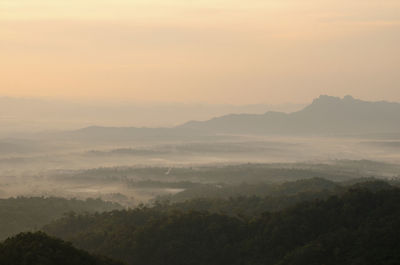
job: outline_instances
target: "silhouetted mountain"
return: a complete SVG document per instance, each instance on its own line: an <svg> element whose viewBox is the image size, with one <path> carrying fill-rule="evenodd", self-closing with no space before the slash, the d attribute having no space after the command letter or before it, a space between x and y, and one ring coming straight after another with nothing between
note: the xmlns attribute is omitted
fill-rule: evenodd
<svg viewBox="0 0 400 265"><path fill-rule="evenodd" d="M236 114L219 117L206 121L191 121L181 126L181 128L187 128L204 131L222 133L254 133L261 134L265 133L290 134L357 134L384 133L400 132L400 104L383 101L379 102L369 102L356 99L350 96L342 98L327 96L321 96L316 99L310 105L299 111L288 114L277 112L269 112L259 115L255 114Z"/></svg>
<svg viewBox="0 0 400 265"><path fill-rule="evenodd" d="M191 121L179 126L171 128L146 128L124 127L102 127L94 126L66 133L65 137L92 140L143 140L193 140L204 139L204 137L219 134L275 134L298 135L359 135L400 134L400 103L393 103L384 101L376 102L369 102L356 99L350 96L341 98L322 95L302 110L293 113L273 112L267 112L263 114L232 114L214 118L206 121Z"/></svg>
<svg viewBox="0 0 400 265"><path fill-rule="evenodd" d="M93 125L101 125L111 127L131 126L140 127L144 126L157 127L169 127L181 124L191 119L198 120L205 120L216 116L220 116L232 113L244 113L261 114L268 110L287 112L297 111L305 106L302 104L281 104L277 105L257 104L247 105L179 103L169 103L109 102L96 102L30 98L13 98L0 96L0 137L14 137L17 135L24 135L27 133L38 132L46 130L72 130Z"/></svg>

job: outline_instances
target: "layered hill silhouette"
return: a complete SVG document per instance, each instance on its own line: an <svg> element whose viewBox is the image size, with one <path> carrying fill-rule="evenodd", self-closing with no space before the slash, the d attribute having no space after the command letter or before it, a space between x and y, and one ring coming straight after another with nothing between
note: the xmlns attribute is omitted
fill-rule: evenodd
<svg viewBox="0 0 400 265"><path fill-rule="evenodd" d="M338 264L355 265L375 265L400 264L400 244L398 237L400 230L400 189L377 182L370 182L354 187L343 193L315 200L307 200L274 212L260 210L271 203L272 197L234 197L224 200L215 199L187 201L179 205L161 205L155 208L140 208L83 216L71 215L50 224L43 229L48 233L71 242L76 246L92 253L103 254L130 264L165 265L177 264L194 265L240 265L244 264L255 265L261 264L282 265L334 265ZM329 181L315 180L313 182L321 187L330 187ZM275 204L286 204L292 197L281 197ZM298 187L307 187L310 181L300 183L291 183ZM242 213L250 208L250 215L246 217ZM298 196L306 195L299 190ZM224 209L225 214L218 211ZM270 203L256 203L262 201Z"/></svg>
<svg viewBox="0 0 400 265"><path fill-rule="evenodd" d="M104 127L94 126L71 132L67 135L81 138L100 139L156 139L160 138L175 139L193 139L201 137L220 134L273 134L296 135L334 135L363 134L400 133L400 103L386 102L388 101L370 102L357 99L347 95L343 98L322 95L300 111L290 113L276 112L267 112L263 114L231 114L204 121L190 121L182 125L171 128L146 128L124 127Z"/></svg>

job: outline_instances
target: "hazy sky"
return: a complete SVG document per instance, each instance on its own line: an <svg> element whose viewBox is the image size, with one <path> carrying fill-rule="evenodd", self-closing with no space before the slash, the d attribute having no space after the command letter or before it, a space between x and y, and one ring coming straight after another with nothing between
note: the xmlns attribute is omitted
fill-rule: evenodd
<svg viewBox="0 0 400 265"><path fill-rule="evenodd" d="M259 103L307 102L321 94L340 96L348 94L367 100L387 99L400 102L400 0L167 0L0 0L0 96L44 97L74 99L228 103L238 104Z"/></svg>

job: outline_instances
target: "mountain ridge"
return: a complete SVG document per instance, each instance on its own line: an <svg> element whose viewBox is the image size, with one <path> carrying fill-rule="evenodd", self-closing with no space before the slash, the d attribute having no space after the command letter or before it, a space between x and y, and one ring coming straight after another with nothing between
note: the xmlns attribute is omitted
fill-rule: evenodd
<svg viewBox="0 0 400 265"><path fill-rule="evenodd" d="M155 139L161 137L172 139L188 138L195 139L200 136L211 135L239 135L244 134L267 135L333 135L338 136L379 134L384 133L400 133L400 103L384 101L373 102L356 99L349 95L342 98L325 95L321 95L301 110L289 113L270 111L260 114L229 114L202 121L193 120L174 127L118 127L92 126L73 131L69 131L66 135L85 136L95 136L101 138L111 137L116 138L121 137L125 139L133 137L142 139L149 138Z"/></svg>
<svg viewBox="0 0 400 265"><path fill-rule="evenodd" d="M303 134L314 134L369 133L392 132L400 132L400 103L382 101L372 102L356 99L349 95L342 98L323 95L313 100L312 103L301 110L291 113L271 112L267 112L263 114L240 114L228 115L217 117L207 121L191 121L179 126L182 128L187 128L201 130L209 130L220 133L273 133L294 134L298 133Z"/></svg>

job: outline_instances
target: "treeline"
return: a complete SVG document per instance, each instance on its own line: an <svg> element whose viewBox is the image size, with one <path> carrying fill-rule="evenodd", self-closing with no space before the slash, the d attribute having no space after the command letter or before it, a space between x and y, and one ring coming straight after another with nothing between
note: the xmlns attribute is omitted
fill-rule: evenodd
<svg viewBox="0 0 400 265"><path fill-rule="evenodd" d="M332 196L341 196L350 190L356 189L367 190L373 192L395 189L398 184L393 181L389 182L375 179L361 179L347 183L338 183L318 178L315 178L279 184L261 184L223 185L216 187L211 185L194 188L199 192L190 193L189 189L174 195L159 197L151 206L160 211L206 211L212 213L217 213L246 218L257 216L265 212L277 212L296 205L303 202L319 200L325 200Z"/></svg>
<svg viewBox="0 0 400 265"><path fill-rule="evenodd" d="M271 197L277 200L284 200L288 197L298 197L300 201L308 198L325 198L330 195L342 193L353 187L366 188L372 190L388 189L400 186L398 182L394 180L379 180L372 178L365 178L355 179L343 182L336 182L320 178L310 178L282 183L252 183L230 184L223 183L217 184L203 184L187 185L183 191L173 194L157 196L156 201L168 201L174 203L184 202L201 198L214 199L226 199L238 197Z"/></svg>
<svg viewBox="0 0 400 265"><path fill-rule="evenodd" d="M386 173L383 176L397 176L399 168L389 164L380 164L370 161L339 161L334 164L278 163L280 164L259 164L253 163L234 165L183 167L121 167L101 168L65 173L69 179L111 179L120 180L128 179L138 181L142 180L165 181L189 181L199 183L234 183L238 184L244 182L250 183L269 182L280 182L291 181L309 178L318 177L335 181L344 181L356 178L367 177L380 176L380 172Z"/></svg>
<svg viewBox="0 0 400 265"><path fill-rule="evenodd" d="M70 212L82 213L87 212L100 212L109 211L122 208L119 204L108 202L98 199L88 199L84 200L49 197L16 197L18 198L0 199L0 240L23 231L27 231L36 230L56 219L62 217L65 213Z"/></svg>
<svg viewBox="0 0 400 265"><path fill-rule="evenodd" d="M184 190L176 194L159 196L155 200L162 201L181 202L201 198L220 198L225 199L234 197L253 196L263 197L267 196L274 197L278 197L296 195L303 193L321 193L334 194L346 190L346 185L321 178L308 178L310 179L305 179L281 183L248 183L244 182L239 184L228 184L224 183L214 184L200 184L189 186ZM364 182L364 179L359 181Z"/></svg>
<svg viewBox="0 0 400 265"><path fill-rule="evenodd" d="M208 207L195 209L168 206L163 210L159 207L148 208L143 206L135 209L83 215L71 214L45 227L44 231L50 234L72 242L75 246L97 254L102 254L132 264L165 265L175 264L196 265L251 264L302 265L333 264L361 264L365 265L400 264L400 188L385 188L369 183L370 187L361 187L353 188L339 195L328 196L328 198L302 202L283 210L250 214L246 216L226 214L209 211ZM258 205L249 198L243 208ZM241 199L233 200L232 206ZM216 205L222 201L213 201Z"/></svg>

